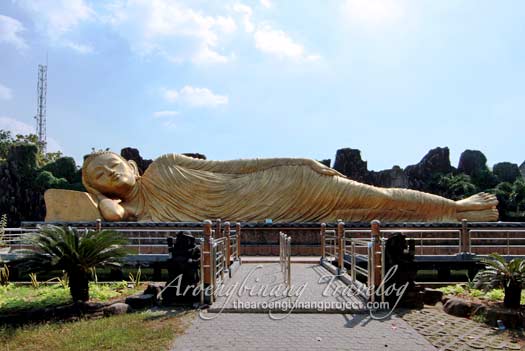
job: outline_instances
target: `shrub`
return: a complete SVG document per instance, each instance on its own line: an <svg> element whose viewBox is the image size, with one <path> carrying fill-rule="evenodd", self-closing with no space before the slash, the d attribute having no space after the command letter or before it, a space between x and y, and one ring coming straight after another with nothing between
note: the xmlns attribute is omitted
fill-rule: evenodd
<svg viewBox="0 0 525 351"><path fill-rule="evenodd" d="M66 272L69 278L69 286L71 295L74 301L89 301L89 276L92 269L98 266L120 266L118 259L124 256L126 252L120 245L126 244L126 240L114 231L104 230L99 232L89 231L80 232L69 227L65 228L54 226L46 226L41 228L39 232L34 234L30 240L36 249L21 261L22 266L35 271L44 271L62 270Z"/></svg>
<svg viewBox="0 0 525 351"><path fill-rule="evenodd" d="M510 308L518 308L520 305L521 291L525 281L525 261L522 259L513 259L507 263L505 259L499 254L494 253L481 260L486 266L486 268L478 273L474 279L476 288L483 288L486 290L498 288L504 288L504 306Z"/></svg>

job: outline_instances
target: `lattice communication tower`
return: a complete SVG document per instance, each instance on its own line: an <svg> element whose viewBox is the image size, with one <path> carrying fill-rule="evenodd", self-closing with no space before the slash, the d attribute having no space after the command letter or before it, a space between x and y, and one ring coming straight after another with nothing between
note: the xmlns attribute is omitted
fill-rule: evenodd
<svg viewBox="0 0 525 351"><path fill-rule="evenodd" d="M38 68L37 96L37 113L35 117L36 121L36 132L38 139L40 150L45 155L47 147L46 132L46 108L47 86L47 65L39 65Z"/></svg>

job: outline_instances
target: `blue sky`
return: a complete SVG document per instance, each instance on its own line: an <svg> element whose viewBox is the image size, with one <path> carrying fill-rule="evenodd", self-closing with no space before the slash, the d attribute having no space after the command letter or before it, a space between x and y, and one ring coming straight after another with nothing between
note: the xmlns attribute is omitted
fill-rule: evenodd
<svg viewBox="0 0 525 351"><path fill-rule="evenodd" d="M94 147L118 151L125 146L137 147L145 157L154 158L168 152L200 152L212 159L283 157L333 158L337 149L344 147L360 148L371 170L417 163L430 148L449 145L454 165L463 149L479 149L486 154L490 165L504 160L521 164L525 157L525 1L346 0L288 1L268 0L233 1L117 0L100 1L78 0L0 0L0 128L28 133L35 129L37 65L48 61L48 136L50 149L59 149L79 160Z"/></svg>

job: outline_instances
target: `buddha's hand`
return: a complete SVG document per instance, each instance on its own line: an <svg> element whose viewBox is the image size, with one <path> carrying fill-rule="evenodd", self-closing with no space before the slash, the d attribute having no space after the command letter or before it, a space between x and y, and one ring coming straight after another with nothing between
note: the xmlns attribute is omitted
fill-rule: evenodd
<svg viewBox="0 0 525 351"><path fill-rule="evenodd" d="M119 221L123 219L125 214L125 210L123 206L120 205L121 200L115 200L107 198L104 198L99 201L99 209L105 220L110 221Z"/></svg>

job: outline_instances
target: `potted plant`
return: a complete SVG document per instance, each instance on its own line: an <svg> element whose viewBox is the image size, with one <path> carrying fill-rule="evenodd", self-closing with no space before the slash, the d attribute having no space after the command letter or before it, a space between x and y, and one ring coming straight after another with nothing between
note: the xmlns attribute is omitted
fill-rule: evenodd
<svg viewBox="0 0 525 351"><path fill-rule="evenodd" d="M521 292L525 284L525 260L515 258L507 262L500 254L494 253L485 258L480 261L485 264L486 268L478 273L474 279L475 287L489 289L498 288L504 288L504 306L508 308L520 308Z"/></svg>

